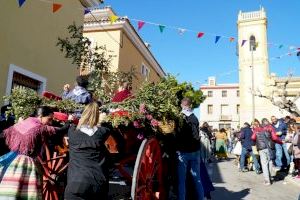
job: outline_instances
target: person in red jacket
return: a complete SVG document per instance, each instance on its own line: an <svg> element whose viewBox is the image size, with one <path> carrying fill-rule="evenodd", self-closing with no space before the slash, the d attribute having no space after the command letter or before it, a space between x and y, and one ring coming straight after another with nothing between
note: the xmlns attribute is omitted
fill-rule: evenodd
<svg viewBox="0 0 300 200"><path fill-rule="evenodd" d="M251 138L253 140L256 142L257 149L259 152L262 168L264 179L264 184L267 185L271 185L270 177L270 173L272 169L273 163L272 165L272 160L274 156L275 145L274 143L282 144L282 141L278 137L275 130L271 125L269 121L265 118L263 120L262 118L262 123L261 125L257 119L254 120L253 125L253 134Z"/></svg>
<svg viewBox="0 0 300 200"><path fill-rule="evenodd" d="M118 92L116 92L116 93L112 99L112 102L117 102L115 103L121 102L128 98L132 97L131 88L128 82L124 82L120 88Z"/></svg>

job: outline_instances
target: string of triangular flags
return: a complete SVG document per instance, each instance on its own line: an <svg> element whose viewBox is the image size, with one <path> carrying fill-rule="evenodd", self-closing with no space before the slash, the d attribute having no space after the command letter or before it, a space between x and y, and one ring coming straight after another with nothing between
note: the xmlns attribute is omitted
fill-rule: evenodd
<svg viewBox="0 0 300 200"><path fill-rule="evenodd" d="M160 32L162 33L164 32L166 28L171 29L176 29L180 35L184 35L187 32L191 32L196 33L196 37L200 39L204 37L205 35L209 35L214 37L214 43L216 44L222 39L228 39L231 43L235 42L236 38L232 36L227 36L221 35L205 32L198 31L184 28L177 27L164 25L163 24L155 23L137 19L131 19L127 18L128 20L136 22L138 31L140 31L147 23L147 25L151 25L158 26ZM270 59L280 59L285 56L290 56L300 51L300 47L298 47L295 45L278 44L274 43L267 43L268 47L270 47L274 46L280 49L285 48L283 47L288 47L289 50L294 52L289 52L285 54L272 58ZM39 0L52 4L52 12L55 13L59 11L63 6L62 4L55 2L55 0ZM111 23L112 24L117 22L117 20L121 17L114 15L112 15L108 17ZM84 15L91 13L92 9L95 9L93 8L84 8L83 11ZM242 47L248 42L250 41L247 40L241 40L240 42L236 42ZM17 0L20 8L24 5L27 0ZM95 8L100 8L100 5Z"/></svg>

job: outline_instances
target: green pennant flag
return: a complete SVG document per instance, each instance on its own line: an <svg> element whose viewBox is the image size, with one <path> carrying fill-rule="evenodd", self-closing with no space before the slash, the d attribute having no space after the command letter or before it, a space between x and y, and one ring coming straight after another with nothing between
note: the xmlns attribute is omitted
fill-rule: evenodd
<svg viewBox="0 0 300 200"><path fill-rule="evenodd" d="M279 48L280 49L284 46L282 45L280 45Z"/></svg>
<svg viewBox="0 0 300 200"><path fill-rule="evenodd" d="M160 32L163 33L163 32L165 28L165 26L164 25L159 25Z"/></svg>

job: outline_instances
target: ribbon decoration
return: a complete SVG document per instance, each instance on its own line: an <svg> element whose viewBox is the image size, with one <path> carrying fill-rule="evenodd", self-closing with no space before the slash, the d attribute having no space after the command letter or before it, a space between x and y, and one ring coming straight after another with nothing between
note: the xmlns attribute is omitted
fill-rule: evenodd
<svg viewBox="0 0 300 200"><path fill-rule="evenodd" d="M145 22L143 21L138 21L138 30L139 30L144 26Z"/></svg>
<svg viewBox="0 0 300 200"><path fill-rule="evenodd" d="M166 26L162 25L159 25L159 29L162 34Z"/></svg>
<svg viewBox="0 0 300 200"><path fill-rule="evenodd" d="M19 6L20 7L22 7L26 0L18 0Z"/></svg>
<svg viewBox="0 0 300 200"><path fill-rule="evenodd" d="M115 23L119 18L119 17L115 15L113 15L109 16L109 17L111 24Z"/></svg>
<svg viewBox="0 0 300 200"><path fill-rule="evenodd" d="M220 40L221 36L216 36L215 39L215 44Z"/></svg>
<svg viewBox="0 0 300 200"><path fill-rule="evenodd" d="M62 4L53 3L52 8L52 12L54 13L58 11L62 6Z"/></svg>

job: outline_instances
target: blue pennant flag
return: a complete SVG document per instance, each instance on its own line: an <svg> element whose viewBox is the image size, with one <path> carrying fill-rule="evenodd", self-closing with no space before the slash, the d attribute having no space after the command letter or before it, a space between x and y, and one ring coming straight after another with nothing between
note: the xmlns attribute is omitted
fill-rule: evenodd
<svg viewBox="0 0 300 200"><path fill-rule="evenodd" d="M19 4L19 7L22 7L26 0L18 0Z"/></svg>
<svg viewBox="0 0 300 200"><path fill-rule="evenodd" d="M221 37L222 36L216 36L215 40L215 44L218 42Z"/></svg>
<svg viewBox="0 0 300 200"><path fill-rule="evenodd" d="M91 10L86 8L84 11L84 15L85 15L91 12Z"/></svg>

